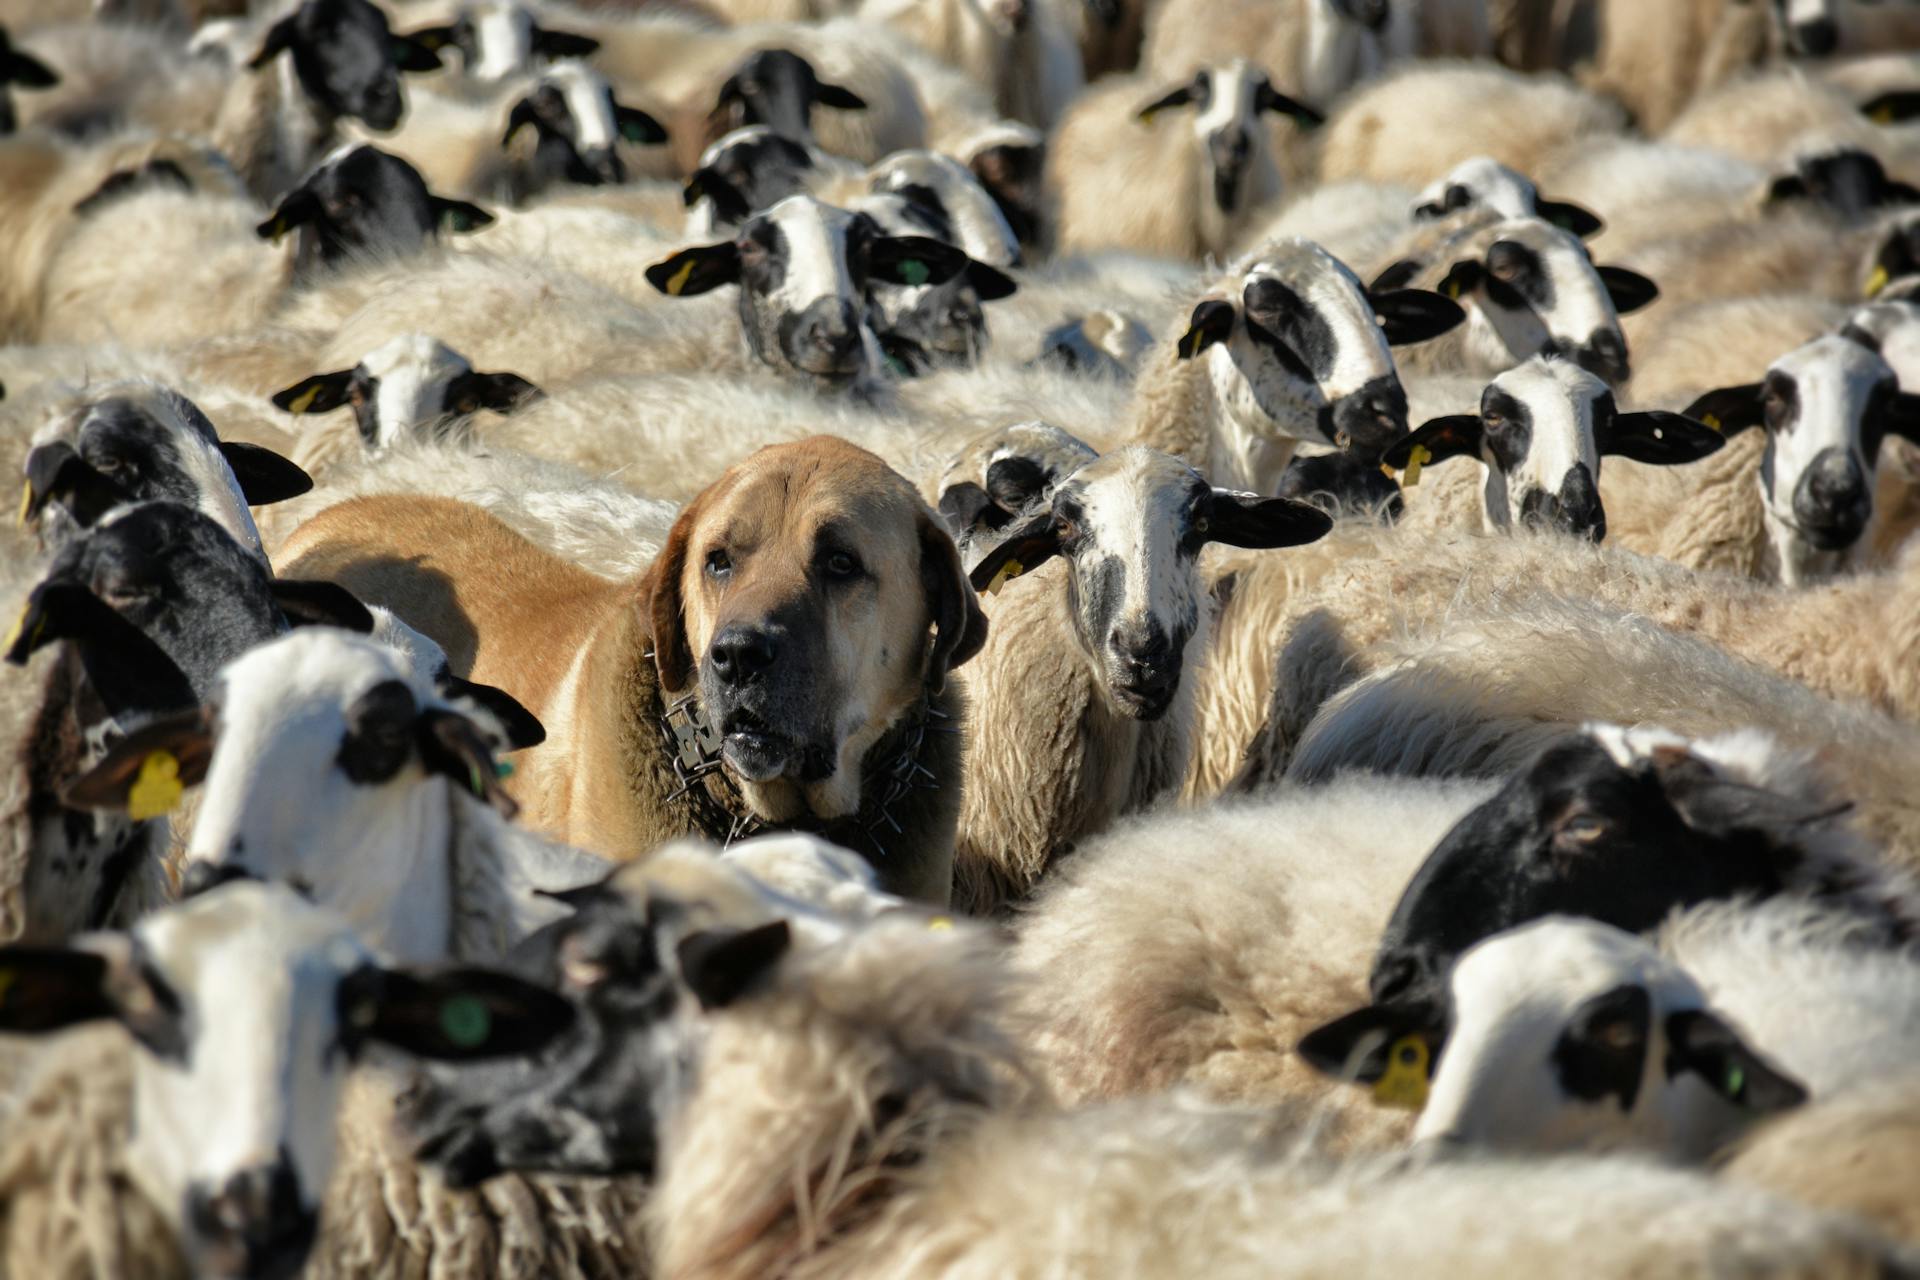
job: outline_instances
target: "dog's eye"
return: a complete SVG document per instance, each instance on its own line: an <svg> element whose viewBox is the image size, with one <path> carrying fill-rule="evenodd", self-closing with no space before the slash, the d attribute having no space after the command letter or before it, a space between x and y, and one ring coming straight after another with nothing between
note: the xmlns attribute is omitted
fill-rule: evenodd
<svg viewBox="0 0 1920 1280"><path fill-rule="evenodd" d="M855 577L861 570L860 562L850 553L843 551L836 551L829 554L824 561L824 567L828 576L837 579L845 579Z"/></svg>
<svg viewBox="0 0 1920 1280"><path fill-rule="evenodd" d="M716 548L708 553L705 562L705 567L708 574L717 578L724 577L730 573L732 567L730 558L724 549Z"/></svg>

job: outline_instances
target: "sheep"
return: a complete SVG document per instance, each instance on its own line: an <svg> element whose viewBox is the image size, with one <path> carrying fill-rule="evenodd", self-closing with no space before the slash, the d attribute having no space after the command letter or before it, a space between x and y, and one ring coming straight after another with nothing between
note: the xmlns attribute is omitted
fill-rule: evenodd
<svg viewBox="0 0 1920 1280"><path fill-rule="evenodd" d="M619 102L604 78L582 62L564 60L543 71L510 110L501 144L507 146L521 128L531 127L535 134L534 155L525 170L515 168L508 197L518 204L561 182L591 185L621 185L628 177L617 146L622 141L637 145L665 143L668 135L663 125L647 113Z"/></svg>
<svg viewBox="0 0 1920 1280"><path fill-rule="evenodd" d="M997 544L970 571L972 583L1004 598L988 602L989 639L975 660L987 695L977 703L954 859L955 902L973 914L991 914L1023 899L1056 860L1121 814L1149 807L1184 775L1192 713L1189 670L1201 664L1208 635L1196 558L1207 543L1272 549L1311 541L1331 525L1326 516L1305 504L1209 487L1185 462L1133 445L1082 464L1053 485L1042 506L1014 511ZM1048 699L997 697L1005 691L1035 688L1038 664L1047 664ZM969 480L981 492L1011 469L1004 463ZM1003 590L1007 580L1039 569L1043 576L1030 585ZM1065 562L1057 573L1042 567L1056 555ZM943 511L952 507L950 487L940 497Z"/></svg>
<svg viewBox="0 0 1920 1280"><path fill-rule="evenodd" d="M690 237L705 237L740 224L758 210L768 208L788 196L808 191L832 166L831 158L764 125L752 125L727 133L705 148L683 191L688 210L685 231Z"/></svg>
<svg viewBox="0 0 1920 1280"><path fill-rule="evenodd" d="M1067 33L1056 24L1051 6L1031 0L865 0L858 12L859 18L884 25L991 89L998 114L1045 130L1051 128L1083 86L1083 72Z"/></svg>
<svg viewBox="0 0 1920 1280"><path fill-rule="evenodd" d="M1469 208L1488 208L1503 218L1540 218L1584 239L1600 233L1605 225L1599 217L1575 203L1543 199L1532 180L1486 155L1465 160L1419 193L1411 213L1415 219L1437 218Z"/></svg>
<svg viewBox="0 0 1920 1280"><path fill-rule="evenodd" d="M156 382L146 379L102 384L51 404L41 424L33 433L23 467L26 479L20 514L22 521L37 521L43 542L58 547L117 505L153 499L182 503L201 512L265 565L265 553L250 508L284 501L309 491L313 482L301 468L270 450L238 441L221 441L205 414L182 394Z"/></svg>
<svg viewBox="0 0 1920 1280"><path fill-rule="evenodd" d="M1624 137L1588 138L1553 155L1533 176L1544 187L1590 210L1606 224L1593 238L1611 256L1652 240L1674 238L1705 226L1721 225L1750 211L1753 194L1764 185L1767 170L1717 151Z"/></svg>
<svg viewBox="0 0 1920 1280"><path fill-rule="evenodd" d="M1536 357L1495 377L1486 387L1477 413L1436 417L1384 451L1382 465L1402 471L1409 488L1419 483L1426 467L1460 456L1476 460L1484 480L1480 515L1485 532L1494 533L1520 526L1550 528L1598 542L1606 537L1607 523L1599 486L1603 455L1624 456L1654 467L1691 463L1720 449L1726 441L1715 428L1681 415L1661 412L1619 413L1610 390L1598 376L1568 362ZM1415 510L1432 505L1422 498Z"/></svg>
<svg viewBox="0 0 1920 1280"><path fill-rule="evenodd" d="M439 57L424 45L390 31L385 13L366 0L305 0L267 29L245 67L247 74L235 80L212 126L214 141L244 175L250 190L262 200L277 200L316 160L339 144L339 121L350 116L383 133L396 127L405 108L398 73L438 70Z"/></svg>
<svg viewBox="0 0 1920 1280"><path fill-rule="evenodd" d="M275 406L295 414L322 414L350 405L359 441L367 454L376 456L410 439L463 441L471 435L471 417L482 410L509 415L543 394L534 384L512 372L480 373L461 355L427 334L409 334L389 341L360 359L351 369L312 375L274 394ZM312 430L303 436L296 458L309 472L340 455L346 443L343 432Z"/></svg>
<svg viewBox="0 0 1920 1280"><path fill-rule="evenodd" d="M123 806L148 753L163 749L194 766L180 772L183 785L204 781L186 850L184 878L253 875L298 884L383 953L416 963L445 957L492 961L559 911L536 891L572 889L603 874L605 861L514 830L487 808L492 801L512 813L495 777L494 750L534 746L545 737L537 721L497 690L485 704L445 695L400 652L331 627L307 627L252 649L225 666L208 704L152 723L74 782L68 793L95 808ZM313 808L296 813L293 797L309 798Z"/></svg>
<svg viewBox="0 0 1920 1280"><path fill-rule="evenodd" d="M108 1044L92 1033L61 1040L39 1056L10 1098L1 1253L10 1272L76 1276L137 1267L139 1274L261 1274L299 1269L315 1237L320 1199L335 1164L333 1119L348 1068L380 1044L414 1056L461 1060L531 1053L566 1028L574 1015L566 1001L529 983L482 969L389 969L337 919L282 886L229 884L149 917L128 933L86 935L67 946L0 950L12 982L0 1028L34 1035L104 1020L125 1030ZM160 1228L134 1235L133 1223Z"/></svg>
<svg viewBox="0 0 1920 1280"><path fill-rule="evenodd" d="M1350 87L1376 75L1391 54L1383 29L1391 19L1390 6L1377 0L1289 0L1279 5L1248 0L1197 6L1190 0L1162 0L1150 15L1141 54L1141 73L1156 79L1171 80L1191 76L1198 68L1234 57L1246 57L1272 74L1281 91L1308 103L1329 104Z"/></svg>
<svg viewBox="0 0 1920 1280"><path fill-rule="evenodd" d="M459 6L452 23L417 29L409 33L410 39L436 52L450 48L459 51L467 78L478 83L498 82L533 68L536 59L575 59L588 57L598 49L600 43L589 36L543 26L532 11L515 0L472 0Z"/></svg>
<svg viewBox="0 0 1920 1280"><path fill-rule="evenodd" d="M1695 400L1687 412L1724 432L1735 443L1723 459L1697 471L1657 479L1628 468L1614 487L1610 508L1635 514L1620 530L1622 545L1661 554L1694 567L1722 567L1792 586L1881 560L1875 538L1863 536L1875 514L1874 492L1881 436L1916 438L1920 400L1898 390L1898 378L1873 347L1851 336L1828 334L1786 353L1770 363L1761 381L1712 390ZM1763 428L1755 444L1739 448L1739 435L1751 427Z"/></svg>
<svg viewBox="0 0 1920 1280"><path fill-rule="evenodd" d="M1846 149L1875 154L1886 148L1879 132L1849 96L1795 68L1737 79L1698 97L1664 130L1663 141L1679 145L1716 151L1770 170L1805 151Z"/></svg>
<svg viewBox="0 0 1920 1280"><path fill-rule="evenodd" d="M1047 156L1047 183L1059 208L1056 241L1061 252L1121 249L1185 258L1224 254L1236 244L1252 213L1279 194L1281 177L1259 115L1272 111L1309 126L1319 123L1319 113L1274 89L1263 72L1244 59L1201 68L1185 83L1150 98L1146 81L1128 78L1095 87L1075 102L1060 122ZM1190 129L1160 119L1167 112L1190 105L1195 110ZM1161 191L1158 199L1145 196L1149 187Z"/></svg>
<svg viewBox="0 0 1920 1280"><path fill-rule="evenodd" d="M868 170L868 179L874 193L906 195L935 213L953 230L949 240L976 261L999 269L1021 265L1020 241L993 196L965 166L949 156L926 150L897 151Z"/></svg>
<svg viewBox="0 0 1920 1280"><path fill-rule="evenodd" d="M1346 97L1321 132L1320 176L1323 181L1362 179L1420 188L1469 158L1485 155L1524 175L1542 172L1547 156L1564 148L1584 147L1621 133L1624 123L1621 108L1554 75L1524 76L1480 63L1416 63L1389 72Z"/></svg>
<svg viewBox="0 0 1920 1280"><path fill-rule="evenodd" d="M59 83L58 75L32 55L14 48L9 40L4 27L0 27L0 135L12 134L17 126L17 117L11 94L12 86L33 90L50 89Z"/></svg>
<svg viewBox="0 0 1920 1280"><path fill-rule="evenodd" d="M1539 218L1503 219L1489 213L1468 212L1442 223L1422 225L1386 257L1392 262L1374 276L1372 287L1383 290L1417 284L1462 301L1469 322L1446 341L1425 346L1401 362L1410 371L1480 372L1489 377L1540 352L1563 354L1617 388L1629 378L1629 352L1619 317L1651 303L1660 293L1653 281L1623 266L1595 266L1577 236Z"/></svg>

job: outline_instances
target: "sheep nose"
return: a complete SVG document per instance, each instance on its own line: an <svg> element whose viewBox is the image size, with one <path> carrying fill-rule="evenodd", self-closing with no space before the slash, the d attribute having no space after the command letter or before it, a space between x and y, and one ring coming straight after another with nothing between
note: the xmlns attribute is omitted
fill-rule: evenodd
<svg viewBox="0 0 1920 1280"><path fill-rule="evenodd" d="M284 1159L270 1166L258 1166L233 1174L218 1190L197 1183L187 1193L186 1218L218 1269L236 1274L285 1274L302 1264L315 1235L316 1215L303 1206L296 1177Z"/></svg>
<svg viewBox="0 0 1920 1280"><path fill-rule="evenodd" d="M709 662L716 677L723 683L730 685L745 684L772 666L778 655L778 645L768 629L740 624L726 626L716 634L709 647Z"/></svg>
<svg viewBox="0 0 1920 1280"><path fill-rule="evenodd" d="M1838 29L1834 19L1823 17L1794 24L1791 28L1791 43L1795 51L1806 57L1823 57L1832 53L1838 44Z"/></svg>
<svg viewBox="0 0 1920 1280"><path fill-rule="evenodd" d="M1832 551L1848 548L1860 537L1871 514L1871 499L1866 477L1849 450L1831 447L1819 453L1796 487L1793 499L1794 515L1808 541L1821 550Z"/></svg>
<svg viewBox="0 0 1920 1280"><path fill-rule="evenodd" d="M1630 375L1628 352L1623 335L1613 330L1602 330L1593 334L1586 343L1573 350L1574 363L1614 386L1624 383Z"/></svg>
<svg viewBox="0 0 1920 1280"><path fill-rule="evenodd" d="M591 149L581 157L586 170L593 180L589 185L619 185L625 182L624 165L611 147Z"/></svg>
<svg viewBox="0 0 1920 1280"><path fill-rule="evenodd" d="M796 363L806 370L818 372L838 371L850 367L856 360L860 350L859 323L851 303L842 299L823 299L810 305L801 315L795 329L793 351Z"/></svg>

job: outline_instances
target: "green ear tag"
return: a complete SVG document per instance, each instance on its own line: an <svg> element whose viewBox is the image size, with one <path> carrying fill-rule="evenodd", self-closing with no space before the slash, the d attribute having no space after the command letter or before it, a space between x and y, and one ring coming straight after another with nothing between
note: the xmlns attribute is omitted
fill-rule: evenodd
<svg viewBox="0 0 1920 1280"><path fill-rule="evenodd" d="M904 284L911 287L917 287L927 283L931 274L929 267L922 261L915 259L909 259L899 263L899 272Z"/></svg>
<svg viewBox="0 0 1920 1280"><path fill-rule="evenodd" d="M469 781L470 787L475 796L484 798L486 793L485 782L481 769L477 766L470 766L469 775Z"/></svg>
<svg viewBox="0 0 1920 1280"><path fill-rule="evenodd" d="M442 1031L453 1044L464 1049L477 1047L486 1041L491 1031L491 1013L483 1001L473 995L460 995L449 998L441 1005L439 1018Z"/></svg>
<svg viewBox="0 0 1920 1280"><path fill-rule="evenodd" d="M1729 1066L1726 1078L1726 1095L1731 1099L1737 1102L1742 1100L1744 1095L1745 1081L1744 1067L1736 1063Z"/></svg>
<svg viewBox="0 0 1920 1280"><path fill-rule="evenodd" d="M500 761L495 764L495 774L497 779L504 780L509 779L514 775L515 767L511 761Z"/></svg>

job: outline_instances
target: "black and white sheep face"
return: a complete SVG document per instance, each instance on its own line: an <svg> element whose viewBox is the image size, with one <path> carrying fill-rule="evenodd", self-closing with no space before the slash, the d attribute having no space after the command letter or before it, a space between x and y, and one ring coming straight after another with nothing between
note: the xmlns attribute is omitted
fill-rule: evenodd
<svg viewBox="0 0 1920 1280"><path fill-rule="evenodd" d="M1213 488L1182 461L1142 446L1128 446L1087 463L1058 484L1046 509L1017 526L969 574L976 587L997 591L1002 583L1057 555L1066 558L1068 609L1082 652L1115 711L1132 718L1152 721L1166 714L1179 691L1187 659L1204 640L1204 590L1195 564L1203 547L1211 542L1247 547L1285 547L1315 540L1332 526L1328 516L1302 503Z"/></svg>
<svg viewBox="0 0 1920 1280"><path fill-rule="evenodd" d="M1627 346L1618 316L1653 301L1658 291L1647 278L1619 267L1596 267L1578 237L1538 218L1506 220L1479 229L1453 250L1454 263L1439 285L1440 291L1461 301L1469 313L1469 346L1479 361L1506 367L1537 354L1559 354L1618 387L1630 376Z"/></svg>
<svg viewBox="0 0 1920 1280"><path fill-rule="evenodd" d="M663 143L667 137L664 127L647 113L617 102L606 80L582 62L569 61L556 64L511 108L502 144L509 144L520 129L530 127L536 134L534 161L527 188L529 194L563 183L587 185L618 185L626 180L626 171L617 147L623 142L640 145Z"/></svg>
<svg viewBox="0 0 1920 1280"><path fill-rule="evenodd" d="M1253 456L1306 439L1344 449L1371 461L1406 434L1406 400L1388 343L1425 340L1459 323L1463 312L1445 298L1419 290L1367 293L1346 266L1309 241L1292 240L1269 245L1241 276L1238 298L1201 301L1179 346L1178 357L1189 360L1212 347L1207 370L1227 425L1240 437L1241 458L1211 460L1216 473L1258 477L1267 470Z"/></svg>
<svg viewBox="0 0 1920 1280"><path fill-rule="evenodd" d="M256 72L284 52L292 55L294 71L304 92L327 117L355 117L375 130L388 131L398 124L404 108L398 72L438 70L438 57L425 45L391 32L384 12L366 0L306 0L292 14L274 24L248 65Z"/></svg>
<svg viewBox="0 0 1920 1280"><path fill-rule="evenodd" d="M1750 783L1730 750L1711 752L1668 735L1601 727L1549 747L1449 831L1408 884L1382 935L1369 982L1375 1004L1432 998L1455 959L1471 944L1551 913L1581 916L1637 932L1655 927L1670 911L1711 899L1777 893L1802 866L1811 832L1834 814Z"/></svg>
<svg viewBox="0 0 1920 1280"><path fill-rule="evenodd" d="M837 208L798 194L747 221L732 241L684 250L648 268L645 275L655 288L674 297L693 296L731 283L738 286L740 319L748 347L764 365L805 379L822 389L857 388L878 377L882 351L867 315L869 290L875 284L914 286L943 284L968 266L960 250L928 238L886 236L870 216Z"/></svg>
<svg viewBox="0 0 1920 1280"><path fill-rule="evenodd" d="M539 59L584 58L598 50L598 41L586 36L543 28L537 24L530 10L514 0L482 0L462 6L453 24L413 32L411 38L431 49L455 48L461 53L467 77L480 82L496 82L531 69Z"/></svg>
<svg viewBox="0 0 1920 1280"><path fill-rule="evenodd" d="M1756 1054L1712 1011L1696 982L1640 937L1594 921L1552 916L1480 942L1460 956L1437 999L1363 1008L1310 1034L1301 1042L1302 1055L1324 1071L1363 1083L1405 1089L1399 1100L1423 1107L1412 1138L1438 1152L1480 1147L1533 1152L1634 1149L1693 1160L1706 1159L1759 1117L1802 1102L1806 1091Z"/></svg>
<svg viewBox="0 0 1920 1280"><path fill-rule="evenodd" d="M1409 485L1418 483L1418 466L1466 456L1480 462L1485 473L1483 517L1490 533L1519 527L1549 528L1597 542L1604 540L1607 522L1598 487L1603 455L1621 455L1656 466L1692 462L1721 448L1725 439L1713 428L1678 414L1658 412L1619 414L1611 390L1598 377L1568 362L1537 357L1496 377L1483 393L1480 414L1447 416L1430 421L1387 451L1384 463L1407 473Z"/></svg>
<svg viewBox="0 0 1920 1280"><path fill-rule="evenodd" d="M709 146L702 154L700 164L685 186L684 200L689 208L687 234L701 236L735 228L757 212L805 190L819 170L814 155L806 146L761 124L732 131Z"/></svg>
<svg viewBox="0 0 1920 1280"><path fill-rule="evenodd" d="M1795 158L1792 171L1773 180L1766 195L1769 203L1796 200L1810 201L1846 222L1858 222L1874 218L1890 206L1920 204L1920 191L1907 183L1891 180L1877 157L1856 147L1803 155Z"/></svg>
<svg viewBox="0 0 1920 1280"><path fill-rule="evenodd" d="M942 222L950 233L941 237L965 250L974 261L1002 268L1021 264L1020 242L995 199L965 166L938 152L919 150L896 152L870 169L870 185L875 194L903 196Z"/></svg>
<svg viewBox="0 0 1920 1280"><path fill-rule="evenodd" d="M1466 160L1419 193L1412 213L1416 220L1437 219L1471 209L1486 209L1505 219L1541 218L1580 237L1591 237L1604 227L1600 218L1576 204L1542 199L1536 186L1528 177L1484 155Z"/></svg>
<svg viewBox="0 0 1920 1280"><path fill-rule="evenodd" d="M123 803L143 752L160 739L181 763L182 782L205 781L186 861L196 878L241 873L296 884L382 945L429 957L445 953L449 900L445 866L434 854L450 845L453 802L439 780L510 809L498 780L493 751L510 744L504 727L470 707L450 703L395 650L333 628L304 628L236 658L222 673L209 706L159 721L119 746L69 791L75 800L104 808Z"/></svg>
<svg viewBox="0 0 1920 1280"><path fill-rule="evenodd" d="M876 279L868 287L874 328L890 363L905 364L905 372L918 372L927 367L968 367L977 362L989 342L987 320L982 304L1011 296L1017 287L1012 279L995 268L968 258L965 268L942 283L894 284ZM906 194L866 196L854 202L854 209L871 217L883 232L902 237L924 237L953 245L959 238L942 208Z"/></svg>
<svg viewBox="0 0 1920 1280"><path fill-rule="evenodd" d="M17 126L16 110L11 97L11 88L43 89L54 87L60 82L58 76L36 58L13 47L4 28L0 26L0 137L14 132Z"/></svg>
<svg viewBox="0 0 1920 1280"><path fill-rule="evenodd" d="M398 157L364 144L349 144L327 158L280 201L272 216L255 228L258 235L277 243L289 233L299 233L298 261L304 266L339 266L357 259L414 253L436 239L441 231L468 232L492 222L492 216L470 203L432 195L417 170Z"/></svg>
<svg viewBox="0 0 1920 1280"><path fill-rule="evenodd" d="M1191 106L1194 110L1193 131L1202 155L1203 207L1221 219L1229 219L1274 197L1279 191L1279 174L1259 118L1261 113L1269 111L1290 116L1308 127L1322 122L1320 114L1275 90L1264 71L1241 58L1223 67L1203 67L1195 73L1191 82L1167 93L1140 110L1143 121L1166 109Z"/></svg>
<svg viewBox="0 0 1920 1280"><path fill-rule="evenodd" d="M1875 249L1863 285L1864 296L1871 299L1880 297L1891 288L1896 293L1905 293L1920 276L1920 215L1904 215L1895 219Z"/></svg>
<svg viewBox="0 0 1920 1280"><path fill-rule="evenodd" d="M392 340L364 357L353 369L314 375L274 395L273 404L294 414L322 413L351 405L360 437L369 453L379 453L410 439L445 439L466 436L473 415L484 409L508 415L541 396L541 390L515 373L477 373L465 358L437 340L422 334L408 334Z"/></svg>
<svg viewBox="0 0 1920 1280"><path fill-rule="evenodd" d="M173 502L200 510L264 563L259 534L248 507L281 501L309 491L312 480L297 466L269 450L240 442L221 442L203 412L178 393L147 383L104 388L106 394L48 422L36 435L26 462L26 481L21 510L23 520L40 520L43 537L54 544L65 542L121 504L151 500Z"/></svg>
<svg viewBox="0 0 1920 1280"><path fill-rule="evenodd" d="M384 968L342 922L283 887L237 882L146 917L130 934L90 935L65 948L0 948L0 1028L38 1033L93 1020L119 1021L135 1040L132 1141L126 1165L136 1185L169 1219L196 1275L254 1279L298 1274L316 1233L318 1209L333 1167L335 1115L347 1075L366 1046L379 1042L419 1056L460 1060L532 1052L570 1025L572 1008L558 996L504 975L469 968L413 972Z"/></svg>
<svg viewBox="0 0 1920 1280"><path fill-rule="evenodd" d="M720 87L713 114L727 131L751 125L766 125L776 133L804 144L812 141L811 115L817 105L848 111L868 109L865 100L847 88L821 81L810 62L790 50L775 48L756 52L745 59Z"/></svg>
<svg viewBox="0 0 1920 1280"><path fill-rule="evenodd" d="M1764 427L1768 441L1758 473L1767 531L1785 582L1796 583L1837 569L1839 558L1860 539L1872 518L1874 480L1881 440L1890 432L1920 439L1920 398L1901 393L1896 375L1878 353L1851 337L1828 334L1777 359L1761 382L1708 392L1691 406L1688 414L1720 425L1729 435L1754 426Z"/></svg>

